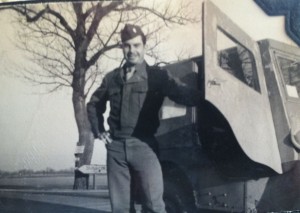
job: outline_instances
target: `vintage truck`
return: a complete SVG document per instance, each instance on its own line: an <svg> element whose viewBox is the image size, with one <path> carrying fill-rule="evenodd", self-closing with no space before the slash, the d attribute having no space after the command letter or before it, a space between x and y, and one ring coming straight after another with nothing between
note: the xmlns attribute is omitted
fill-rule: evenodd
<svg viewBox="0 0 300 213"><path fill-rule="evenodd" d="M255 42L215 6L208 1L203 4L203 56L197 57L165 66L172 74L183 82L201 90L204 102L198 107L186 107L178 105L168 99L165 100L160 113L160 127L157 133L159 144L159 156L163 170L165 187L165 199L168 213L187 212L245 212L249 213L260 212L287 212L300 210L300 68L300 49L270 39Z"/></svg>

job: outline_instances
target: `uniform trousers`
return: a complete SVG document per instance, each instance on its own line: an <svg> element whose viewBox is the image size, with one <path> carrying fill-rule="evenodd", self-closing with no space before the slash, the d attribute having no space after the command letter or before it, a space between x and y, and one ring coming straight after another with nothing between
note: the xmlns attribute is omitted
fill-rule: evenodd
<svg viewBox="0 0 300 213"><path fill-rule="evenodd" d="M131 188L132 179L138 180L139 185L138 187L142 193L141 199L143 212L156 213L165 213L165 205L163 199L163 183L161 166L154 151L148 143L136 138L131 138L129 139L123 139L113 140L112 143L106 145L107 149L107 161L108 183L111 204L113 213L125 213L134 212L132 205L132 186Z"/></svg>

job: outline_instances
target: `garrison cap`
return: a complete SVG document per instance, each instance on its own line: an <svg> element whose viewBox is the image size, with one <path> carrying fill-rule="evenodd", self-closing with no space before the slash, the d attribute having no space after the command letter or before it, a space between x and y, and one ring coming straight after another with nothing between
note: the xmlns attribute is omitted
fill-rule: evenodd
<svg viewBox="0 0 300 213"><path fill-rule="evenodd" d="M139 26L136 25L126 24L124 28L121 31L121 41L124 42L133 38L140 35L142 36L142 39L144 44L146 43L146 39L145 35Z"/></svg>

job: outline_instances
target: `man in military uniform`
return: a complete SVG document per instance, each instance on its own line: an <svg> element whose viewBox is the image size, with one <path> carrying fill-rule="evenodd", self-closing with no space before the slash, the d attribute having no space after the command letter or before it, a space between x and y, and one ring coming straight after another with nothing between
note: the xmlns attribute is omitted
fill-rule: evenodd
<svg viewBox="0 0 300 213"><path fill-rule="evenodd" d="M146 38L140 27L134 25L126 24L124 28L121 32L122 48L126 63L121 67L114 70L105 76L100 87L96 90L87 106L88 115L91 125L92 131L95 137L106 141L107 155L108 181L112 211L115 213L125 213L131 211L131 186L132 178L137 181L142 192L142 204L144 212L165 213L165 205L163 201L163 183L161 167L157 157L156 149L157 144L154 135L159 125L159 120L158 113L165 96L176 102L189 106L193 106L199 104L201 99L199 92L192 89L172 78L167 71L157 67L152 67L148 66L144 59ZM106 102L110 101L110 114L108 119L109 131L105 131L103 124L103 114L106 109Z"/></svg>

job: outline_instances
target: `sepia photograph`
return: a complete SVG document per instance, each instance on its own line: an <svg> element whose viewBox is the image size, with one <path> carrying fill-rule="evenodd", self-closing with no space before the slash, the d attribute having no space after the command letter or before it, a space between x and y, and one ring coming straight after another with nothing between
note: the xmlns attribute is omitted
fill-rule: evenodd
<svg viewBox="0 0 300 213"><path fill-rule="evenodd" d="M0 212L7 213L214 213L222 212L253 213L300 212L300 7L298 0L73 0L36 0L26 1L0 0L0 152Z"/></svg>

